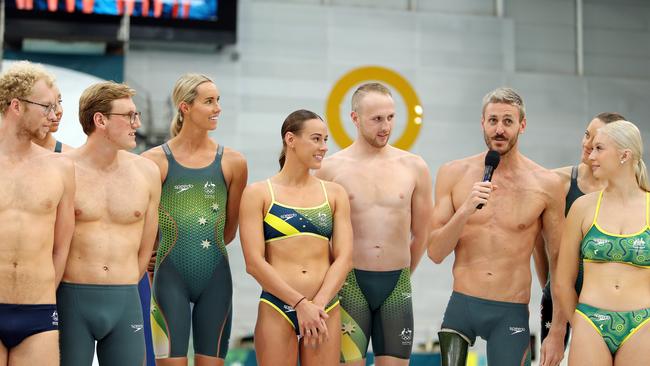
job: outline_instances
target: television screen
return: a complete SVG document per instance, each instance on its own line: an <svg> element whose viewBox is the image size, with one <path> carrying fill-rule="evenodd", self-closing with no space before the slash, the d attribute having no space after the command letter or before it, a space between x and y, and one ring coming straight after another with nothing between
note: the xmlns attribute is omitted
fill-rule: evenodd
<svg viewBox="0 0 650 366"><path fill-rule="evenodd" d="M95 41L118 42L120 25L125 15L130 17L130 40L211 43L217 45L232 44L236 42L236 17L237 1L201 0L6 0L6 26L5 41L16 42L26 38L38 38L68 41Z"/></svg>
<svg viewBox="0 0 650 366"><path fill-rule="evenodd" d="M218 20L218 0L102 0L8 0L9 8L14 8L19 10L43 12L59 12L121 16L125 14L135 17L145 17L171 19L187 19L213 21Z"/></svg>

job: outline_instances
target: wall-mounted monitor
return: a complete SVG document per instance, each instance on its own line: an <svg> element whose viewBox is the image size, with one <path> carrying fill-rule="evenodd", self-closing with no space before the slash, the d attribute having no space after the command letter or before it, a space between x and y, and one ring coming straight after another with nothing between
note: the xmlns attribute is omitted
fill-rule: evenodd
<svg viewBox="0 0 650 366"><path fill-rule="evenodd" d="M233 0L5 0L6 12L6 40L13 42L27 38L63 40L64 41L93 41L116 42L124 40L123 29L124 20L129 19L129 40L176 42L193 42L222 45L236 43L236 29L237 1Z"/></svg>

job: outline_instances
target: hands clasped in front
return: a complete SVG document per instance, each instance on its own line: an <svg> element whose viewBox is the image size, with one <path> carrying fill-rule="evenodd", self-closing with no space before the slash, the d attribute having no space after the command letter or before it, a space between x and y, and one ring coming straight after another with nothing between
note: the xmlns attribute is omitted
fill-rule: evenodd
<svg viewBox="0 0 650 366"><path fill-rule="evenodd" d="M311 301L301 301L295 308L300 329L300 334L303 338L304 343L313 347L314 347L327 341L329 337L326 321L330 316L325 311L324 306L317 305Z"/></svg>

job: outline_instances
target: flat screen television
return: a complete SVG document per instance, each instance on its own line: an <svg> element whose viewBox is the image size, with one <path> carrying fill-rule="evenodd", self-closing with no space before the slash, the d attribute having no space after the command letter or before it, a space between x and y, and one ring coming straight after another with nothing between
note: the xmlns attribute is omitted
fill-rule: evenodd
<svg viewBox="0 0 650 366"><path fill-rule="evenodd" d="M223 45L236 43L236 30L237 0L231 0L5 0L6 12L5 38L10 42L26 38L47 39L67 41L98 41L113 42L120 41L123 33L119 30L127 18L129 22L129 40L202 43Z"/></svg>

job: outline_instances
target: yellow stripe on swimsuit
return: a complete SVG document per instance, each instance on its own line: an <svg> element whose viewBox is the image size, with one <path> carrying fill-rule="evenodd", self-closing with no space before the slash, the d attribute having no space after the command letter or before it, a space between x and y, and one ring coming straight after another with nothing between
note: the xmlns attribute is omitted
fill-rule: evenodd
<svg viewBox="0 0 650 366"><path fill-rule="evenodd" d="M275 200L273 189L270 180L267 181L272 198L271 204L264 218L264 238L266 243L296 236L306 235L318 237L328 241L331 239L333 228L333 221L331 209L323 182L321 180L321 185L325 196L325 200L320 206L306 208L283 205Z"/></svg>

